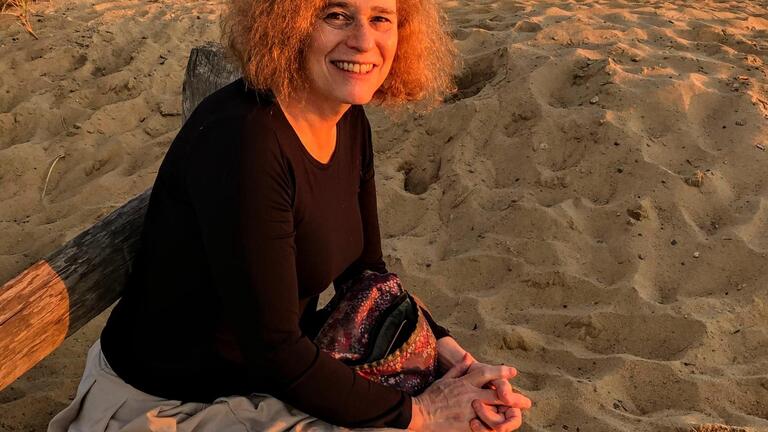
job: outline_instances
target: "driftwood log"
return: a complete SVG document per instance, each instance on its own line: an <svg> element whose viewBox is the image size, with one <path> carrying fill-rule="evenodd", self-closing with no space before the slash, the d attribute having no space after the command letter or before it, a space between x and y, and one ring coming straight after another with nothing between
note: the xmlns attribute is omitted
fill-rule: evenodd
<svg viewBox="0 0 768 432"><path fill-rule="evenodd" d="M186 70L182 88L182 108L183 122L187 119L202 100L214 91L221 88L240 77L240 73L231 61L227 59L221 46L214 43L209 43L196 48L191 51Z"/></svg>
<svg viewBox="0 0 768 432"><path fill-rule="evenodd" d="M138 244L151 189L148 189L52 253L0 287L0 390L7 386L59 346L63 340L103 311L118 299L126 281ZM226 63L220 46L209 44L191 50L182 91L183 121L187 119L199 102L205 97L238 77L232 66Z"/></svg>

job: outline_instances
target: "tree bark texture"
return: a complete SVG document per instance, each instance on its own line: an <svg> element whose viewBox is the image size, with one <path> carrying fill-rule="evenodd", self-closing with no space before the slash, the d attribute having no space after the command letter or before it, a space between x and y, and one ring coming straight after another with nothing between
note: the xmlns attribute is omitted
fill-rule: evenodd
<svg viewBox="0 0 768 432"><path fill-rule="evenodd" d="M143 222L151 193L151 187L52 253L0 287L0 390L7 386L60 345L67 336L73 333L116 301L120 295L131 269L131 264L138 249ZM196 106L207 96L237 78L236 68L225 60L222 48L214 43L192 49L186 70L182 93L183 122L187 120Z"/></svg>

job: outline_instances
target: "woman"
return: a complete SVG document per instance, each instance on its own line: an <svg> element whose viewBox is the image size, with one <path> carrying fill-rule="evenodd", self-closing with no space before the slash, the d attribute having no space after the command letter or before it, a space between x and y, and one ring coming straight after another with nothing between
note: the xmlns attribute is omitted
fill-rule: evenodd
<svg viewBox="0 0 768 432"><path fill-rule="evenodd" d="M312 340L322 319L316 312L318 296L332 280L336 287L365 270L386 272L380 247L370 126L361 105L374 100L390 105L427 98L448 87L451 68L450 41L441 33L436 5L421 0L271 1L234 0L224 20L229 46L240 62L245 76L208 97L184 124L161 165L150 199L139 251L126 288L90 355L75 401L52 420L49 431L154 430L226 431L235 430L342 430L346 427L439 430L509 431L518 428L529 399L513 392L507 380L516 374L513 368L476 363L443 328L427 317L438 339L439 363L445 375L417 397L361 378L345 365L319 350Z"/></svg>

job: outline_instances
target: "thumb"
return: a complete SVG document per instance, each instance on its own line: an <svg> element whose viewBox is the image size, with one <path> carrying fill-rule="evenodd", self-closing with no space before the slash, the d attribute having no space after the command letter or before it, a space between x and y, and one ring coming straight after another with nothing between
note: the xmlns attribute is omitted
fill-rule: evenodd
<svg viewBox="0 0 768 432"><path fill-rule="evenodd" d="M451 367L443 376L443 378L457 378L464 375L467 371L473 360L469 353L465 353L460 361Z"/></svg>

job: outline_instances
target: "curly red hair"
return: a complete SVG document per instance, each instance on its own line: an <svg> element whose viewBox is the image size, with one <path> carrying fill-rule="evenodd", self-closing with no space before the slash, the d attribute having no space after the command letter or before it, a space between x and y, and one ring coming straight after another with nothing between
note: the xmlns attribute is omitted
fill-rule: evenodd
<svg viewBox="0 0 768 432"><path fill-rule="evenodd" d="M244 78L250 86L260 89L271 89L284 94L299 92L306 88L308 80L304 65L305 51L319 13L327 4L329 0L231 0L222 18L222 31L224 44L239 63ZM443 15L433 0L397 0L398 30L398 46L389 75L373 96L374 101L387 106L396 106L408 102L424 101L429 105L437 102L447 93L455 90L452 77L456 62L456 51L453 42L444 29Z"/></svg>

